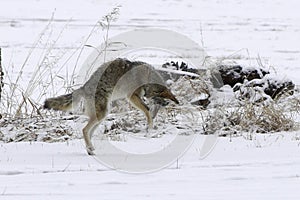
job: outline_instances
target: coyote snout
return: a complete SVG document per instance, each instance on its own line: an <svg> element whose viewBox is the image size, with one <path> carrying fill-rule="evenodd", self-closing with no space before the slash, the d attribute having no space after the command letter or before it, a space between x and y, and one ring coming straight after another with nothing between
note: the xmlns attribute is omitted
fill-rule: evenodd
<svg viewBox="0 0 300 200"><path fill-rule="evenodd" d="M112 61L102 64L93 74L90 78L83 86L72 93L52 98L46 99L44 106L45 109L63 110L64 111L71 109L75 105L82 99L84 100L85 113L90 118L87 124L83 129L83 135L88 154L93 155L94 148L91 142L91 136L94 129L106 116L108 113L108 107L112 101L122 98L127 98L133 106L144 112L149 127L153 127L153 117L150 112L148 107L143 100L143 97L157 99L168 99L178 104L179 102L169 89L165 86L162 78L158 72L150 65L146 63L137 61L132 62L126 59L119 58Z"/></svg>

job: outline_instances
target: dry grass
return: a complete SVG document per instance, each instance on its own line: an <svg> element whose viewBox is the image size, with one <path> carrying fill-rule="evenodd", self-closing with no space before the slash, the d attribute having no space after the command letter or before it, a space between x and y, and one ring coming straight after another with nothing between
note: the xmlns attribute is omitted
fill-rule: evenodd
<svg viewBox="0 0 300 200"><path fill-rule="evenodd" d="M116 7L109 13L100 19L92 28L90 32L85 38L70 50L59 48L59 43L68 28L69 24L71 20L67 22L60 30L55 29L54 18L54 14L52 15L44 29L40 33L30 49L19 70L12 66L4 68L5 78L2 98L0 106L0 113L7 118L22 118L36 115L41 117L45 114L40 111L41 104L44 100L46 98L70 92L74 87L79 60L84 59L81 54L88 45L89 40L93 35L98 34L98 30L101 30L104 35L104 43L108 45L107 41L109 34L109 29L112 22L116 20L119 13L119 7ZM24 82L23 78L25 74L28 77L28 72L32 72L28 82Z"/></svg>
<svg viewBox="0 0 300 200"><path fill-rule="evenodd" d="M258 105L251 103L241 105L237 107L226 108L226 106L219 107L209 114L205 121L205 132L208 134L214 134L216 133L223 136L230 135L241 135L245 133L271 133L285 131L292 131L297 129L298 125L295 120L295 119L282 105L278 105L275 101L267 105L263 104Z"/></svg>
<svg viewBox="0 0 300 200"><path fill-rule="evenodd" d="M5 78L4 97L1 103L1 110L8 117L20 117L38 115L42 115L39 111L39 103L47 91L54 93L68 85L66 78L63 81L60 74L64 66L58 67L62 59L68 59L70 58L65 58L67 50L55 50L58 42L68 25L67 23L58 34L54 36L52 30L54 15L53 15L30 49L15 78L15 74L14 67L8 67L5 72L6 76ZM24 82L23 79L24 74L32 71L29 82ZM56 87L55 82L58 78L60 81L61 87ZM11 72L7 70L11 68ZM35 60L35 64L32 60ZM55 70L53 69L59 67ZM37 91L39 91L37 96Z"/></svg>
<svg viewBox="0 0 300 200"><path fill-rule="evenodd" d="M285 131L289 131L294 129L295 125L294 121L292 117L288 116L283 108L279 106L274 103L267 105L262 105L260 106L252 104L248 104L237 109L229 115L229 121L234 125L240 127L242 131L254 132L265 133Z"/></svg>
<svg viewBox="0 0 300 200"><path fill-rule="evenodd" d="M54 13L31 47L20 68L16 68L12 62L3 70L5 74L4 84L0 106L0 111L2 118L0 121L1 128L0 133L0 140L11 141L45 141L49 142L54 141L63 141L73 136L74 129L70 127L64 117L61 113L40 109L44 99L69 92L74 88L77 70L81 59L85 60L82 55L91 37L99 37L99 30L105 35L103 43L107 44L106 40L108 36L111 23L116 20L119 13L119 6L98 21L92 28L89 34L80 41L73 45L71 49L59 47L60 41L67 30L71 21L66 22L61 29L57 29L54 18ZM25 83L24 77L29 81Z"/></svg>
<svg viewBox="0 0 300 200"><path fill-rule="evenodd" d="M71 137L71 127L65 124L59 125L63 119L59 119L52 123L50 122L58 116L48 111L41 111L40 107L43 99L50 96L54 96L60 93L69 92L74 85L76 77L76 71L84 49L88 47L96 48L88 44L89 39L100 29L104 32L104 40L105 46L98 54L106 53L106 48L108 45L109 30L112 22L116 20L119 13L119 6L106 15L93 26L90 32L80 45L70 52L63 50L57 51L56 46L62 35L67 28L68 24L54 37L52 34L53 15L31 48L17 76L13 79L12 72L14 71L5 70L6 80L1 103L1 112L6 115L1 122L6 131L13 131L18 133L15 137L11 137L10 141L19 141L24 140L33 141L38 139L40 131L47 131L46 127L55 127L49 130L42 141L54 141L65 140L66 136ZM168 125L174 125L178 130L181 129L185 132L189 129L203 131L207 134L213 134L218 133L219 135L236 134L244 132L255 133L265 133L294 130L297 126L293 116L288 114L286 108L290 107L290 110L299 112L300 103L299 98L291 98L284 104L290 106L282 106L279 101L273 101L266 104L255 104L252 102L245 102L241 105L229 106L225 103L216 107L211 107L205 111L196 106L189 105L195 97L203 94L210 97L213 90L212 77L213 71L210 75L206 74L200 78L191 78L183 77L171 85L172 90L183 105L182 106L168 107L160 111L160 115L155 120L158 125L161 129L168 128ZM143 115L129 109L133 117L125 121L124 120L128 113L118 114L118 119L111 123L107 122L104 132L108 132L113 135L119 134L123 131L135 133L142 132L140 128L145 126L145 120ZM32 74L29 82L24 84L22 78L27 68L33 66L27 66L33 54L37 49L42 49ZM206 59L206 63L209 72L215 70L216 63ZM71 59L75 60L75 65L70 72L66 67ZM126 112L128 112L128 104L122 104L118 110L119 111L126 107ZM231 58L240 59L239 55L234 54L229 56ZM51 121L45 119L45 116L50 114ZM0 132L0 139L4 138L4 134ZM37 90L40 95L34 96ZM15 126L15 128L10 130L10 126ZM29 117L32 121L27 121ZM37 126L33 124L40 124Z"/></svg>

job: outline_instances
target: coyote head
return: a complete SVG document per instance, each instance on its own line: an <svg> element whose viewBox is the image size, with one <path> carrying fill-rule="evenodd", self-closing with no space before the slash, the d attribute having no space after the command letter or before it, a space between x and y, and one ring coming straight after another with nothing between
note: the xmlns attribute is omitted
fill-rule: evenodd
<svg viewBox="0 0 300 200"><path fill-rule="evenodd" d="M169 89L166 86L158 84L147 84L145 87L145 95L143 95L147 98L160 98L167 99L171 100L177 104L179 104L179 102Z"/></svg>

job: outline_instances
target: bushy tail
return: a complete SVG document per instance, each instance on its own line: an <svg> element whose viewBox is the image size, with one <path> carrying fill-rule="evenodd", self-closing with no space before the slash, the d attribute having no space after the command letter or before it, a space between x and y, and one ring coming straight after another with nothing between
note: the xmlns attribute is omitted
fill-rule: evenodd
<svg viewBox="0 0 300 200"><path fill-rule="evenodd" d="M52 98L50 98L45 100L43 108L45 109L49 109L65 111L70 110L72 108L73 98L73 93L69 93L71 94L68 94Z"/></svg>

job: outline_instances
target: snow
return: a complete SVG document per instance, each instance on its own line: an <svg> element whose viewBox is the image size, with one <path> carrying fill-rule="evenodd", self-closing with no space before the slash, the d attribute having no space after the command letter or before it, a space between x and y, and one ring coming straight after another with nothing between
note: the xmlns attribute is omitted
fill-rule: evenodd
<svg viewBox="0 0 300 200"><path fill-rule="evenodd" d="M15 83L23 63L32 48L34 50L24 69L20 79L21 91L27 91L27 86L38 63L42 62L57 70L70 57L70 62L63 67L74 70L75 63L79 66L84 62L84 58L89 55L92 49L88 49L82 53L82 58L76 63L77 57L71 55L83 43L95 24L116 5L121 5L119 19L111 25L110 37L137 28L166 28L184 34L203 46L212 60L237 63L245 63L252 67L258 66L257 56L279 80L292 80L296 85L300 85L300 69L299 54L300 28L299 1L269 0L263 1L257 0L249 1L229 0L223 1L215 0L209 1L179 0L153 1L149 2L130 0L115 1L103 0L75 0L71 2L66 0L45 1L37 0L0 0L0 25L2 56L2 63L6 71L6 82ZM300 199L300 139L299 130L289 132L269 133L264 134L246 133L238 137L218 137L216 144L207 156L203 145L208 136L197 134L194 142L185 154L169 165L149 173L129 173L117 171L101 163L95 158L86 154L83 142L77 136L65 142L14 142L8 143L0 142L0 199L117 199L263 199ZM172 135L168 133L159 137L142 139L129 137L123 140L112 142L129 152L145 153L164 148L160 142L168 143ZM220 103L231 103L232 93L225 85L213 98ZM100 29L89 39L88 44L96 47L102 42L103 34ZM38 104L43 102L40 92L44 86L39 85L30 90ZM41 60L46 48L50 48L52 44L56 44L47 61ZM42 40L33 46L40 34L45 28L53 14L53 21L46 30ZM65 92L59 81L54 87L58 91L52 91L45 96ZM146 60L159 63L166 58L156 58L149 54ZM65 78L68 70L62 69L58 75ZM7 133L9 128L0 128L0 136ZM191 91L185 91L189 99L198 99L191 95ZM62 61L56 64L56 57L62 57ZM65 30L60 37L61 29Z"/></svg>
<svg viewBox="0 0 300 200"><path fill-rule="evenodd" d="M210 155L204 159L200 159L199 150L200 142L205 136L198 136L194 144L185 155L172 165L165 169L151 173L137 174L123 173L105 167L84 152L83 142L79 140L74 140L67 143L57 143L53 144L45 143L27 143L23 142L1 145L1 166L0 177L1 199L73 199L90 198L113 199L151 199L155 198L162 199L242 199L297 199L299 195L299 179L300 175L299 166L300 162L299 151L299 141L293 137L298 133L283 133L281 134L269 134L257 137L252 141L241 138L219 138L218 143Z"/></svg>

